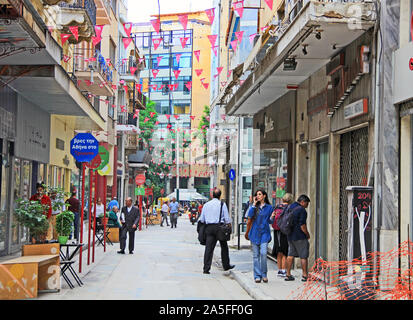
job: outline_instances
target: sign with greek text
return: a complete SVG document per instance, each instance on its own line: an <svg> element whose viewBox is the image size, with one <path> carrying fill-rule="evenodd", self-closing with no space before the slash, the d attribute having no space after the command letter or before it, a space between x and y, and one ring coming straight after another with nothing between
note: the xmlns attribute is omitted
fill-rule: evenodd
<svg viewBox="0 0 413 320"><path fill-rule="evenodd" d="M73 157L79 162L90 162L95 158L99 151L99 143L93 135L89 133L79 133L71 140L70 147L70 151Z"/></svg>

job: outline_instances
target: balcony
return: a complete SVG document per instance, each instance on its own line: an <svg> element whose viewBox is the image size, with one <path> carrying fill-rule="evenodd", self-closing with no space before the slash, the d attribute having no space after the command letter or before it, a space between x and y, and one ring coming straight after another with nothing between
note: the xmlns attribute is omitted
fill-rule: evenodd
<svg viewBox="0 0 413 320"><path fill-rule="evenodd" d="M128 60L123 60L121 65L119 66L118 71L120 79L120 80L124 80L126 82L136 82L136 84L139 80L140 72L139 64L134 56L129 56ZM133 68L137 68L133 75L131 72L131 67Z"/></svg>
<svg viewBox="0 0 413 320"><path fill-rule="evenodd" d="M111 69L104 58L99 51L96 51L93 60L87 62L82 59L75 59L75 75L77 79L78 86L80 90L85 92L89 92L95 95L102 96L113 96L114 92L111 86L113 74ZM75 55L79 54L75 52Z"/></svg>
<svg viewBox="0 0 413 320"><path fill-rule="evenodd" d="M117 125L116 127L117 131L125 132L128 135L136 136L139 132L139 128L138 119L136 116L134 119L134 113L126 112L118 112L118 116ZM136 142L135 144L134 143L136 149Z"/></svg>
<svg viewBox="0 0 413 320"><path fill-rule="evenodd" d="M96 25L105 25L110 24L110 5L108 0L95 0L95 3L97 8L96 21Z"/></svg>
<svg viewBox="0 0 413 320"><path fill-rule="evenodd" d="M79 26L79 36L77 40L73 36L68 39L69 43L75 44L79 43L83 41L89 41L94 34L94 27L96 23L97 8L93 0L76 0L72 3L60 2L58 6L59 8L56 21L58 29L62 33L71 34L69 27L72 26Z"/></svg>

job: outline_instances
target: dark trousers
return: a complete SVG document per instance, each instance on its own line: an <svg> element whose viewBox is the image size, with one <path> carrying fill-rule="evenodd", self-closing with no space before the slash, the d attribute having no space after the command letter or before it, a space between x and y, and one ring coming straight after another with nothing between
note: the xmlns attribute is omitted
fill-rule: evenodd
<svg viewBox="0 0 413 320"><path fill-rule="evenodd" d="M166 221L167 226L169 226L168 219L168 215L167 213L163 213L162 211L162 217L161 226L163 226L163 222Z"/></svg>
<svg viewBox="0 0 413 320"><path fill-rule="evenodd" d="M172 213L170 215L171 225L172 229L174 226L175 228L177 227L178 213Z"/></svg>
<svg viewBox="0 0 413 320"><path fill-rule="evenodd" d="M77 212L75 212L74 215L74 222L73 220L74 228L73 232L74 234L74 239L79 240L79 222L80 214ZM72 239L72 233L70 236L70 239Z"/></svg>
<svg viewBox="0 0 413 320"><path fill-rule="evenodd" d="M129 237L129 241L128 246L129 252L130 252L134 250L134 241L136 229L128 230L129 229L125 226L122 226L120 229L120 238L119 236L120 243L120 247L121 251L124 251L126 247L126 241L127 237Z"/></svg>
<svg viewBox="0 0 413 320"><path fill-rule="evenodd" d="M217 237L218 225L207 224L205 231L206 235L206 243L204 255L204 271L209 271L211 267L213 258L213 254L217 241L218 241ZM221 256L222 264L224 269L228 269L230 266L229 252L228 245L226 241L219 241L221 248Z"/></svg>

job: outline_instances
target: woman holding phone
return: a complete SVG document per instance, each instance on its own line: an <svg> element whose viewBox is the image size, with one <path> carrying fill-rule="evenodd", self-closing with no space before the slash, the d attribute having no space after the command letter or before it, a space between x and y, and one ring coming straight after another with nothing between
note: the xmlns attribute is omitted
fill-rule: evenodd
<svg viewBox="0 0 413 320"><path fill-rule="evenodd" d="M267 272L267 250L268 244L271 240L271 235L270 226L274 221L275 213L273 208L270 204L267 193L264 190L260 189L254 193L253 203L248 212L248 218L246 238L251 241L253 252L253 269L255 282L260 284L261 280L265 283L268 283Z"/></svg>

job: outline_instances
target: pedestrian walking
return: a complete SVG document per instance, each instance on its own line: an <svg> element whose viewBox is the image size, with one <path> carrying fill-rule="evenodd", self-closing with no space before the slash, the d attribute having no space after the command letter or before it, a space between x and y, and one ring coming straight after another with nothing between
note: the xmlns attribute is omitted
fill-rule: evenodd
<svg viewBox="0 0 413 320"><path fill-rule="evenodd" d="M169 206L168 205L169 202L167 201L165 201L162 206L161 209L162 220L160 226L163 227L163 222L166 221L167 226L169 226L168 219Z"/></svg>
<svg viewBox="0 0 413 320"><path fill-rule="evenodd" d="M171 224L171 228L177 227L177 223L179 211L179 203L177 202L175 196L173 199L172 197L172 201L169 205L169 208Z"/></svg>
<svg viewBox="0 0 413 320"><path fill-rule="evenodd" d="M267 252L268 244L271 240L271 233L269 225L273 224L275 215L273 207L270 204L267 193L263 190L259 189L254 193L253 203L248 212L249 225L251 226L246 237L251 241L253 252L253 271L255 282L260 283L262 281L266 283L268 282L267 271Z"/></svg>
<svg viewBox="0 0 413 320"><path fill-rule="evenodd" d="M276 257L277 261L278 269L278 276L282 277L286 277L286 259L288 255L288 240L286 234L282 233L277 223L278 219L281 214L288 206L294 202L293 194L287 192L282 198L282 203L276 206L274 211L275 213L274 222L272 226L274 231L274 244L272 254L273 257Z"/></svg>
<svg viewBox="0 0 413 320"><path fill-rule="evenodd" d="M212 264L213 254L217 241L220 241L222 266L223 265L224 271L230 270L236 266L230 264L229 251L227 241L218 240L217 236L220 223L232 224L229 215L227 205L222 201L220 201L221 191L219 188L214 188L213 193L213 199L207 202L203 207L199 222L206 224L205 232L206 236L203 273L208 275Z"/></svg>
<svg viewBox="0 0 413 320"><path fill-rule="evenodd" d="M305 282L308 278L308 267L309 245L309 241L310 235L307 229L306 221L307 219L307 211L305 210L308 206L310 201L309 197L305 195L300 195L297 200L297 201L290 205L288 210L291 210L291 214L293 215L292 224L292 230L287 236L289 249L288 250L288 254L286 266L286 276L285 281L292 281L296 279L291 274L291 269L294 258L299 257L301 261L302 271L302 281Z"/></svg>
<svg viewBox="0 0 413 320"><path fill-rule="evenodd" d="M125 255L126 241L127 237L129 237L128 249L130 254L133 254L134 246L134 242L135 234L139 220L140 215L139 213L139 209L133 206L133 202L131 197L126 198L126 206L123 207L121 211L120 221L122 225L120 231L120 251L117 252Z"/></svg>
<svg viewBox="0 0 413 320"><path fill-rule="evenodd" d="M80 212L79 210L80 206L80 202L76 197L76 191L73 191L70 198L66 200L66 203L69 204L68 209L70 211L74 214L74 222L73 220L74 227L73 231L74 235L74 239L78 242L79 242L79 224ZM72 233L69 238L72 239Z"/></svg>

